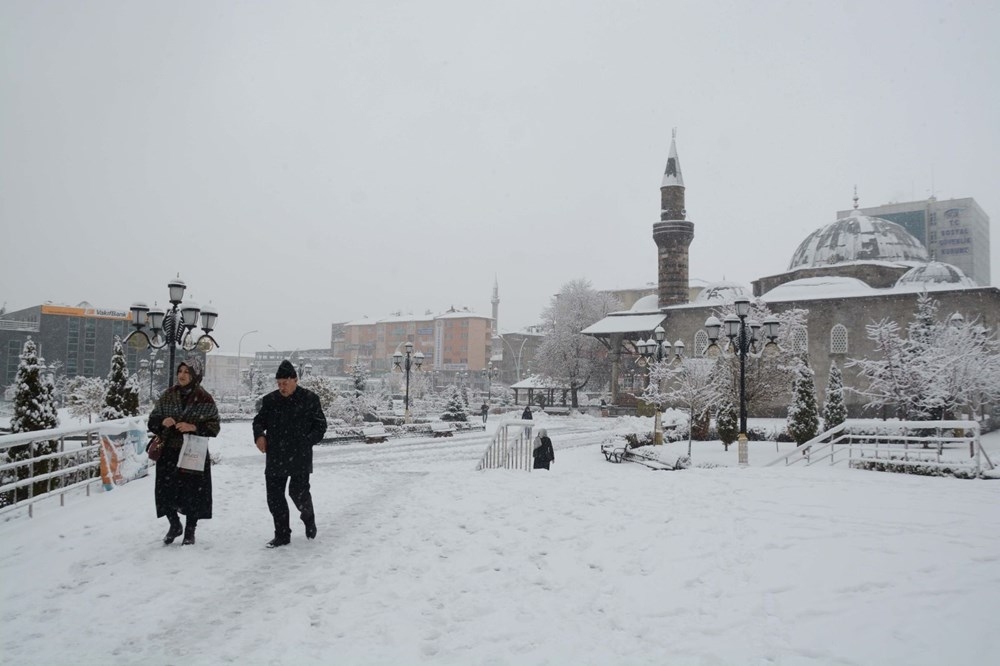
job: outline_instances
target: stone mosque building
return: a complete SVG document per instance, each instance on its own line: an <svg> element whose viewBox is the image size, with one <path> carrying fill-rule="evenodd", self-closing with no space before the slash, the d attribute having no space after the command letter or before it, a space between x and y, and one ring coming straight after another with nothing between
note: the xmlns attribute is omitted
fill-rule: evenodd
<svg viewBox="0 0 1000 666"><path fill-rule="evenodd" d="M658 294L639 299L629 310L613 313L583 331L605 343L612 358L612 405L627 402L626 373L636 340L651 338L654 327L663 325L667 342L683 341L686 356L703 356L709 342L703 323L741 295L764 304L775 314L794 308L807 310L806 324L786 334L795 350L805 353L814 372L818 399L822 403L831 365L835 362L843 371L845 387L859 386L853 369L845 367L849 359L874 356L874 347L866 336L866 325L886 318L896 321L904 331L913 317L919 293L926 291L940 304L939 317L957 312L996 332L1000 327L1000 288L978 285L957 266L933 260L925 246L899 223L859 212L856 197L854 210L810 233L795 250L785 272L756 279L751 288L729 282L710 283L693 298L689 298L689 246L695 239L695 224L686 218L684 182L674 136L662 182L660 221L653 224L653 239L657 248ZM851 416L879 416L861 409L865 399L846 390L845 399ZM977 248L988 264L988 218L976 234L986 237L985 247ZM784 406L775 406L773 416L784 416Z"/></svg>

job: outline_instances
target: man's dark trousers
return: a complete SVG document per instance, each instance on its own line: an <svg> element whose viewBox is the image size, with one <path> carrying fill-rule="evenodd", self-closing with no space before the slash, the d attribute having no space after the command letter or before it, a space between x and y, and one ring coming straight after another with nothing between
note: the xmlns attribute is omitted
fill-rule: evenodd
<svg viewBox="0 0 1000 666"><path fill-rule="evenodd" d="M276 536L280 535L287 536L291 533L289 521L290 517L288 505L285 496L286 482L288 485L288 494L299 511L301 519L305 522L314 518L314 510L310 491L309 474L288 475L284 474L265 474L267 504L273 518Z"/></svg>

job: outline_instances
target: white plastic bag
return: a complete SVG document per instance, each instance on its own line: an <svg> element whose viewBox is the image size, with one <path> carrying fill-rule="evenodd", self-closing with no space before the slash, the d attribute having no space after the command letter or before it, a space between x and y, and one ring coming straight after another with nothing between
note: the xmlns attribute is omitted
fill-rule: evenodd
<svg viewBox="0 0 1000 666"><path fill-rule="evenodd" d="M183 437L183 442L178 461L178 468L196 472L204 472L208 455L208 448L209 438L185 433Z"/></svg>

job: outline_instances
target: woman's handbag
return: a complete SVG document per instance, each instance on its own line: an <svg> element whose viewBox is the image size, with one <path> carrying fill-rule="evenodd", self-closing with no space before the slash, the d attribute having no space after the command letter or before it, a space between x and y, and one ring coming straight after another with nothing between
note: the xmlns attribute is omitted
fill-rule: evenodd
<svg viewBox="0 0 1000 666"><path fill-rule="evenodd" d="M164 440L159 435L155 435L149 439L146 449L147 455L151 461L156 462L159 458L162 452L164 445Z"/></svg>

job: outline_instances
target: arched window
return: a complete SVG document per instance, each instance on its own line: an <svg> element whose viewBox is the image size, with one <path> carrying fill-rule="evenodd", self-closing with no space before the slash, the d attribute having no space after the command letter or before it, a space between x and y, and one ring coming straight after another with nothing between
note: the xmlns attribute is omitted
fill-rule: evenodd
<svg viewBox="0 0 1000 666"><path fill-rule="evenodd" d="M843 324L837 324L831 329L830 340L830 352L836 354L846 354L848 350L848 330Z"/></svg>
<svg viewBox="0 0 1000 666"><path fill-rule="evenodd" d="M792 333L792 341L793 351L797 353L804 353L808 352L808 333L805 326L797 326Z"/></svg>
<svg viewBox="0 0 1000 666"><path fill-rule="evenodd" d="M694 337L694 357L703 357L707 348L708 348L709 344L707 332L703 330L698 330Z"/></svg>

